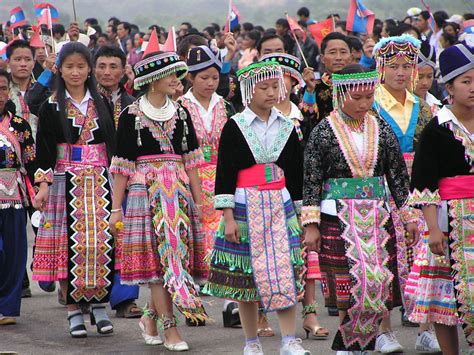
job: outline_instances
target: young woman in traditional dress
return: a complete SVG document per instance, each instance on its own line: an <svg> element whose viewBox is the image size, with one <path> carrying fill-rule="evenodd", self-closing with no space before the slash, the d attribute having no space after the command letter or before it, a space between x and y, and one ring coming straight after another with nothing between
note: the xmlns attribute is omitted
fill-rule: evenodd
<svg viewBox="0 0 474 355"><path fill-rule="evenodd" d="M27 173L33 174L33 162L35 158L35 149L34 138L28 121L15 115L15 105L9 100L10 86L10 76L5 70L0 70L0 209L0 325L16 324L16 317L20 316L22 284L27 256L27 230L26 209L30 204L27 186Z"/></svg>
<svg viewBox="0 0 474 355"><path fill-rule="evenodd" d="M386 203L385 178L396 203L403 213L410 245L416 241L418 232L416 224L410 220L411 212L404 205L408 195L409 179L396 137L388 124L377 116L369 114L374 98L374 92L378 79L377 72L367 72L361 65L351 65L332 76L334 88L334 111L312 131L305 152L305 166L302 217L302 224L306 226L305 239L308 249L318 251L321 271L335 279L340 325L332 347L337 352L374 350L379 323L391 307L391 291L396 265L388 264L387 242L395 232Z"/></svg>
<svg viewBox="0 0 474 355"><path fill-rule="evenodd" d="M303 290L303 263L301 244L301 231L297 218L301 201L302 183L302 149L293 122L280 114L273 106L285 95L282 69L275 63L260 62L252 64L238 72L245 110L227 122L222 132L219 148L216 183L215 208L223 210L223 217L217 233L212 254L209 280L203 292L218 297L239 301L239 312L246 340L244 354L264 354L257 335L258 305L262 305L264 312L277 311L282 337L281 354L309 354L300 344L301 340L295 338L296 326L296 304L301 298Z"/></svg>
<svg viewBox="0 0 474 355"><path fill-rule="evenodd" d="M191 87L186 94L181 97L179 101L190 113L203 154L205 158L198 168L202 189L202 224L204 235L202 240L194 239L194 279L200 285L204 285L209 275L209 266L206 257L212 249L216 232L222 215L222 211L214 209L214 195L217 160L217 155L220 137L224 125L235 112L232 105L216 93L219 83L222 64L216 53L206 46L198 46L190 50L187 57L188 73L187 77ZM224 301L223 318L224 327L240 326L237 302Z"/></svg>
<svg viewBox="0 0 474 355"><path fill-rule="evenodd" d="M67 302L69 330L72 337L87 337L87 332L79 304L92 303L91 322L100 334L113 333L113 326L106 313L105 303L109 301L113 281L114 261L114 241L107 222L110 214L111 198L108 170L110 159L113 153L115 130L113 118L101 96L97 92L95 80L91 73L92 69L90 54L87 48L79 42L70 42L61 49L58 62L57 90L41 107L38 114L40 127L37 134L37 160L38 168L35 174L35 182L39 187L34 206L44 213L37 237L33 266L33 279L40 281L59 281L64 298Z"/></svg>
<svg viewBox="0 0 474 355"><path fill-rule="evenodd" d="M187 73L187 65L173 52L152 52L135 65L135 88L144 90L145 94L123 112L120 118L117 135L117 148L110 168L114 175L114 196L110 223L114 233L123 226L122 283L147 285L151 289L152 305L145 312L146 324L143 318L140 324L145 335L156 334L155 320L159 321L165 336L164 345L169 351L182 351L190 349L176 329L176 319L173 315L173 303L185 317L195 322L205 320L206 316L192 276L193 260L193 238L202 238L199 220L201 205L201 191L198 170L203 158L189 112L170 98L175 92L179 82ZM129 188L126 213L123 217L121 206L127 184ZM161 340L156 335L152 344L161 344Z"/></svg>
<svg viewBox="0 0 474 355"><path fill-rule="evenodd" d="M452 106L444 106L424 130L414 160L409 203L414 206L421 207L427 224L428 244L431 252L421 264L414 311L411 317L415 322L434 322L437 337L443 354L449 355L459 354L459 344L457 334L457 324L462 323L468 344L474 349L474 298L473 252L474 248L472 220L474 216L474 181L473 177L474 165L474 38L471 34L466 41L443 51L439 57L440 70L452 103Z"/></svg>
<svg viewBox="0 0 474 355"><path fill-rule="evenodd" d="M298 101L298 97L295 93L295 87L301 86L303 82L303 78L301 72L301 63L299 59L291 55L283 53L276 53L263 56L260 60L266 62L275 62L280 64L284 75L284 81L286 89L286 96L275 106L281 114L293 121L303 150L307 142L310 134L317 122L316 113L308 111L302 112L292 100ZM317 317L316 294L316 280L321 280L318 257L317 253L313 251L305 252L305 259L307 271L305 281L305 296L303 302L303 309L302 314L304 319L303 326L308 339L310 335L316 339L326 339L329 335L328 330L320 325Z"/></svg>

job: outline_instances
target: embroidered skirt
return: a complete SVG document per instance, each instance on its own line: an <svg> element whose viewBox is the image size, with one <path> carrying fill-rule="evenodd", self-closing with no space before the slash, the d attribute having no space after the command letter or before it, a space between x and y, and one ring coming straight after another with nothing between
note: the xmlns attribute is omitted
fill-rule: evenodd
<svg viewBox="0 0 474 355"><path fill-rule="evenodd" d="M214 197L216 170L216 164L206 163L201 165L198 170L202 188L202 212L203 216L202 220L203 238L194 238L194 279L199 284L203 284L207 279L209 275L209 264L207 261L207 257L211 252L214 244L214 240L222 215L222 211L214 209Z"/></svg>
<svg viewBox="0 0 474 355"><path fill-rule="evenodd" d="M291 306L303 296L303 280L304 262L302 256L300 230L293 203L286 188L275 190L260 191L248 188L238 188L235 195L234 218L240 230L240 244L227 241L225 237L225 224L222 218L216 237L211 257L209 282L205 285L203 292L217 297L248 302L262 302L266 311L276 310L284 304ZM273 303L268 299L280 291L287 290L288 297L294 294L289 300ZM281 279L277 280L272 277L275 273L281 275ZM274 265L273 260L282 260L281 264ZM260 229L260 233L253 233ZM265 271L268 265L270 270Z"/></svg>
<svg viewBox="0 0 474 355"><path fill-rule="evenodd" d="M33 263L33 280L48 281L68 280L67 304L82 303L101 303L108 302L113 282L114 258L114 240L109 231L108 219L110 215L111 197L107 168L98 166L63 166L58 165L57 169L64 170L64 174L54 174L54 183L50 186L48 202L38 232Z"/></svg>
<svg viewBox="0 0 474 355"><path fill-rule="evenodd" d="M124 226L122 246L121 277L123 284L144 284L156 282L163 282L178 309L188 318L196 319L205 319L205 313L192 276L193 266L193 241L195 237L201 237L202 233L196 212L189 185L189 179L185 171L181 156L175 155L155 155L139 158L136 163L136 172L129 184L129 191Z"/></svg>

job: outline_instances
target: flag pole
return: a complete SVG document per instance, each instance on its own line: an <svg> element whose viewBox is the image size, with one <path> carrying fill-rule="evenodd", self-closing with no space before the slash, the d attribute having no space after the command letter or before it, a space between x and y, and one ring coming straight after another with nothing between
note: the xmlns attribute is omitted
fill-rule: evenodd
<svg viewBox="0 0 474 355"><path fill-rule="evenodd" d="M48 26L50 26L51 43L52 47L52 54L56 53L55 52L55 46L53 33L52 18L51 14L51 10L48 6L47 10L48 12Z"/></svg>
<svg viewBox="0 0 474 355"><path fill-rule="evenodd" d="M75 22L77 22L77 17L76 13L75 0L72 0L73 11L74 21Z"/></svg>
<svg viewBox="0 0 474 355"><path fill-rule="evenodd" d="M177 50L176 35L175 28L176 27L172 26L172 31L174 51L178 51Z"/></svg>
<svg viewBox="0 0 474 355"><path fill-rule="evenodd" d="M307 68L308 67L309 67L308 63L306 59L303 51L295 34L293 30L292 31L290 27L290 32L291 32L296 43L303 60ZM289 13L285 12L287 20L288 22L288 14Z"/></svg>
<svg viewBox="0 0 474 355"><path fill-rule="evenodd" d="M334 33L335 31L335 27L336 23L335 25L334 15L332 14L331 14L332 24L332 29Z"/></svg>

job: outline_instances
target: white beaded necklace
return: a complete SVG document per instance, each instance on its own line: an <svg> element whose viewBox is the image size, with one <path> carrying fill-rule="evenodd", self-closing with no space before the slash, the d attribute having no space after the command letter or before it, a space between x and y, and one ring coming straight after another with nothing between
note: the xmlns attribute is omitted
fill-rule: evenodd
<svg viewBox="0 0 474 355"><path fill-rule="evenodd" d="M167 121L173 117L176 112L176 108L172 100L168 97L166 98L166 102L161 108L157 108L150 103L146 95L143 95L139 102L139 106L140 110L144 113L146 117L153 121L163 122Z"/></svg>

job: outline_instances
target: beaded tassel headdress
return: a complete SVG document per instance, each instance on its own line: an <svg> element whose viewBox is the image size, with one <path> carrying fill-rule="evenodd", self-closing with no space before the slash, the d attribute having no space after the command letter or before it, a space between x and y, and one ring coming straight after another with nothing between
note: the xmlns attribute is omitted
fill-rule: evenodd
<svg viewBox="0 0 474 355"><path fill-rule="evenodd" d="M255 86L259 83L264 81L277 79L279 83L279 95L278 102L282 101L286 95L286 89L283 78L283 72L280 65L274 62L256 62L242 69L237 72L238 79L240 83L240 87L243 105L247 106L251 103L255 90Z"/></svg>
<svg viewBox="0 0 474 355"><path fill-rule="evenodd" d="M380 83L384 84L385 78L385 71L386 67L396 62L398 58L402 58L413 67L412 78L409 90L413 91L416 86L416 84L418 77L418 59L421 43L419 40L408 34L403 34L405 35L385 38L379 41L375 46L373 52L377 65L377 69L380 79Z"/></svg>
<svg viewBox="0 0 474 355"><path fill-rule="evenodd" d="M335 73L332 75L333 91L333 106L336 110L340 108L339 98L342 98L342 101L345 101L347 96L351 97L349 91L367 90L374 89L379 82L379 76L377 71L372 71L368 72L359 73L343 74L339 74Z"/></svg>

